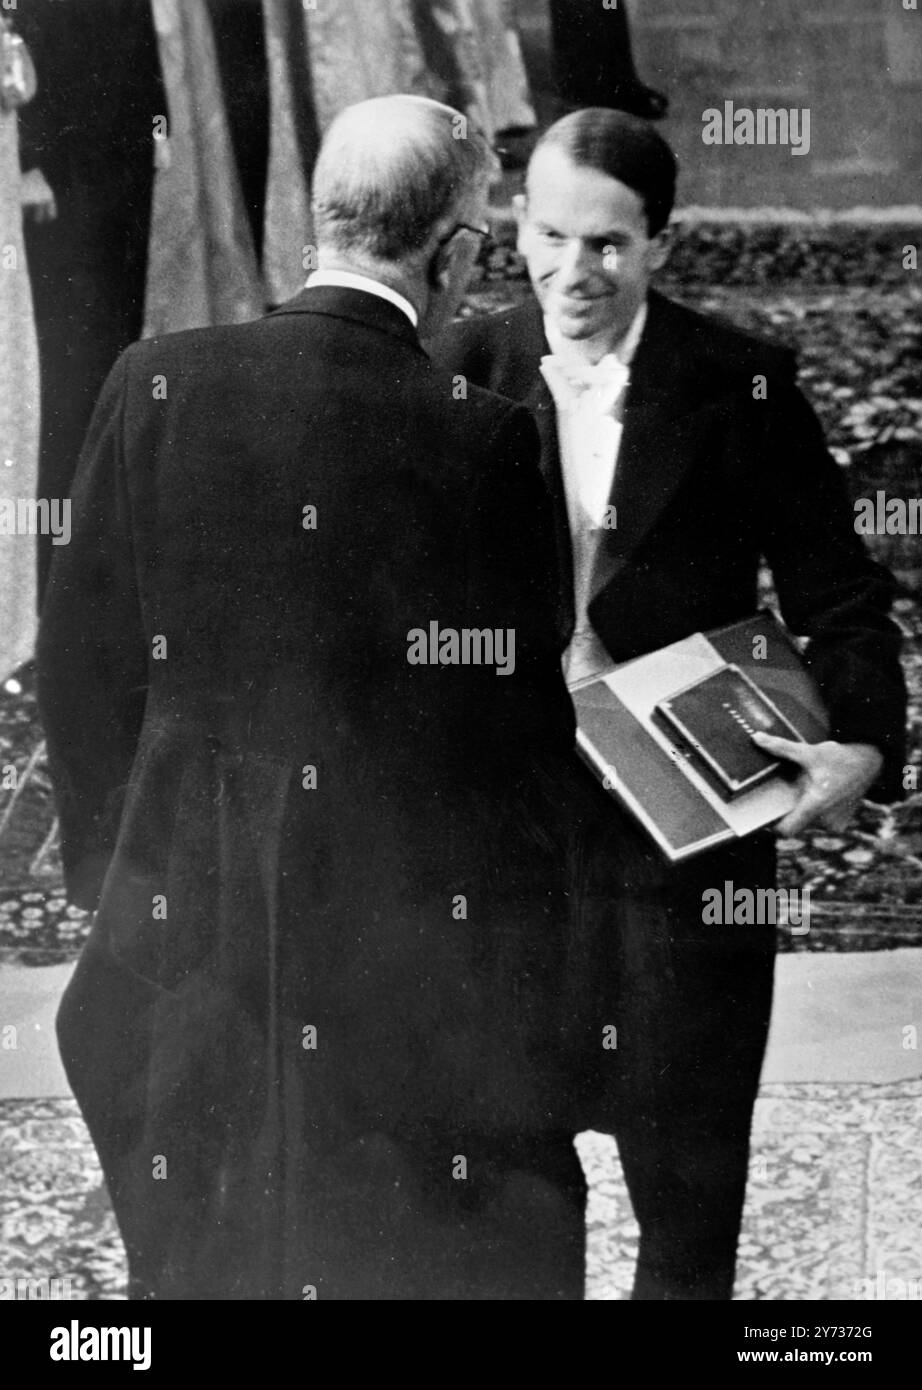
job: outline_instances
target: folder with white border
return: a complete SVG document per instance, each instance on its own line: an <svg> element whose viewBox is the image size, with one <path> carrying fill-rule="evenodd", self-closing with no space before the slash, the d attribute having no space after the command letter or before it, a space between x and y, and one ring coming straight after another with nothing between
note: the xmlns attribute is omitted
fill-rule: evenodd
<svg viewBox="0 0 922 1390"><path fill-rule="evenodd" d="M751 618L705 634L699 632L659 650L620 665L604 675L577 684L570 690L577 716L577 746L582 757L611 792L618 797L644 827L669 860L675 862L766 827L786 815L797 795L790 779L778 773L728 802L697 772L686 749L652 718L656 704L728 664L736 664L779 709L806 742L820 742L828 732L828 718L818 691L792 639L770 611L761 610Z"/></svg>

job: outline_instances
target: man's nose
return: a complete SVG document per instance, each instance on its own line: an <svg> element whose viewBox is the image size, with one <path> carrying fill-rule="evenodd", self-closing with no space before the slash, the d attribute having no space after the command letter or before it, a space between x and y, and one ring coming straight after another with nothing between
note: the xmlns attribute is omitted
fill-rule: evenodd
<svg viewBox="0 0 922 1390"><path fill-rule="evenodd" d="M577 283L594 274L598 274L601 267L599 255L592 245L580 239L572 238L565 246L561 259L558 273L561 281L566 284Z"/></svg>

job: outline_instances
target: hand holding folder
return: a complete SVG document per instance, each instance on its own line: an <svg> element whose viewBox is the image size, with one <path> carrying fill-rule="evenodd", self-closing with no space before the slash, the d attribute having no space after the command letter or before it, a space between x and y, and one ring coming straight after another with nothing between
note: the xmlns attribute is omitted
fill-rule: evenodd
<svg viewBox="0 0 922 1390"><path fill-rule="evenodd" d="M579 752L607 788L635 815L671 862L685 859L716 845L764 828L788 814L797 799L793 778L798 769L758 748L751 735L758 730L809 743L821 742L828 732L828 718L818 691L790 637L770 612L764 609L751 618L707 634L699 633L627 663L573 690Z"/></svg>

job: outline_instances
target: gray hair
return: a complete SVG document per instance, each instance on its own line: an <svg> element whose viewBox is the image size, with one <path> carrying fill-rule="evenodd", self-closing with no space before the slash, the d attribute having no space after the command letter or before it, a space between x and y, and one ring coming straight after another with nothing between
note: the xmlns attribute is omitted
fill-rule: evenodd
<svg viewBox="0 0 922 1390"><path fill-rule="evenodd" d="M323 141L313 174L312 209L317 242L342 252L393 262L404 260L424 247L434 231L496 167L496 159L485 137L461 112L427 98L395 95L370 99L347 108L334 119Z"/></svg>

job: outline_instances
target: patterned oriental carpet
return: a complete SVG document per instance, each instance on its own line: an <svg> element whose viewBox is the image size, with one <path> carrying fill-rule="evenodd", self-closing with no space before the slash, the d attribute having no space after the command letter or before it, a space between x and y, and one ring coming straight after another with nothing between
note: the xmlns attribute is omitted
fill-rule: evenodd
<svg viewBox="0 0 922 1390"><path fill-rule="evenodd" d="M739 1254L736 1300L860 1300L922 1298L917 1257L922 1244L922 1176L917 1157L922 1141L922 1079L894 1084L777 1084L764 1087L756 1109L748 1194ZM0 1300L11 1280L43 1281L66 1280L70 1299L125 1299L126 1271L124 1253L92 1145L73 1099L0 1101ZM629 1293L636 1250L636 1230L612 1139L589 1132L579 1137L578 1148L591 1185L588 1225L588 1300L623 1300Z"/></svg>

